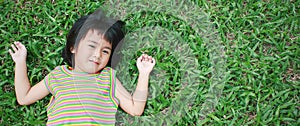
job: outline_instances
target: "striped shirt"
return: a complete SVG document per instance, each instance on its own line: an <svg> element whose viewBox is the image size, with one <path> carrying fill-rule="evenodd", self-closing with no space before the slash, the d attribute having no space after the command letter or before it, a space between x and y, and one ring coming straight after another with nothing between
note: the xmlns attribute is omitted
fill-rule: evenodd
<svg viewBox="0 0 300 126"><path fill-rule="evenodd" d="M96 74L89 74L82 72L77 72L70 70L67 66L58 66L45 77L45 82L46 86L52 95L53 95L47 108L47 112L48 120L47 125L111 125L115 125L115 115L119 104L118 100L115 96L115 87L116 83L115 78L115 72L112 68L106 67L100 73Z"/></svg>

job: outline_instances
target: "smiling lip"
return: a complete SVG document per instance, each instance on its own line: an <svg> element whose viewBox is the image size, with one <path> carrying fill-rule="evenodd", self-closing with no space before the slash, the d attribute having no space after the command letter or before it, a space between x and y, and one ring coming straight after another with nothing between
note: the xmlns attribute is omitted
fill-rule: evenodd
<svg viewBox="0 0 300 126"><path fill-rule="evenodd" d="M99 63L94 61L90 61L96 64L97 65L101 64Z"/></svg>

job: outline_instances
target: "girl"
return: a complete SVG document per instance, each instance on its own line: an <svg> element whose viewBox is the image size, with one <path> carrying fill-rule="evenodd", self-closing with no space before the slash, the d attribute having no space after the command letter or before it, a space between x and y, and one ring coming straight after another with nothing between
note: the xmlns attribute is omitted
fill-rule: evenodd
<svg viewBox="0 0 300 126"><path fill-rule="evenodd" d="M115 114L119 105L127 113L134 116L138 116L142 114L147 100L149 75L155 64L154 58L145 54L141 55L137 60L137 65L139 73L136 89L132 96L122 85L120 81L116 78L115 71L110 66L113 52L118 43L123 39L124 33L122 30L123 22L119 21L115 21L105 17L99 9L93 14L80 18L73 26L67 36L67 43L62 54L64 60L68 65L58 66L45 77L42 81L31 87L28 79L26 61L27 52L25 46L19 42L15 42L11 46L13 50L8 50L15 63L15 87L17 100L20 105L29 105L46 96L51 93L52 97L47 108L47 114L48 118L47 125L61 125L65 124L70 125L115 125Z"/></svg>

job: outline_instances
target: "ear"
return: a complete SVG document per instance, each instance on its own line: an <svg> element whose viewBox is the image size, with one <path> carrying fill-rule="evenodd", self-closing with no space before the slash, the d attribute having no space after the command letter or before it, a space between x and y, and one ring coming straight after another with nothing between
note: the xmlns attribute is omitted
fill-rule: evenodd
<svg viewBox="0 0 300 126"><path fill-rule="evenodd" d="M71 53L75 53L75 50L72 46L70 49Z"/></svg>

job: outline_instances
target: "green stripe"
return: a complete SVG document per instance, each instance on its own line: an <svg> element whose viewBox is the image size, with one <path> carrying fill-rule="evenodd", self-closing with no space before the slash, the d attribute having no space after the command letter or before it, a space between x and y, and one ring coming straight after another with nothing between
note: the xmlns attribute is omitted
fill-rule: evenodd
<svg viewBox="0 0 300 126"><path fill-rule="evenodd" d="M81 110L66 110L56 113L55 116L56 116L67 113L76 113L76 112L80 113L78 112L82 113L86 113L87 112L88 114L87 110L90 112L93 112L101 114L110 115L111 115L111 116L115 114L115 112L107 112L93 109L83 109ZM102 117L105 118L111 118L109 117ZM53 112L59 111L60 110L57 110ZM88 115L87 115L88 117L90 116ZM82 114L81 116L83 116Z"/></svg>

